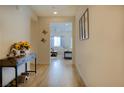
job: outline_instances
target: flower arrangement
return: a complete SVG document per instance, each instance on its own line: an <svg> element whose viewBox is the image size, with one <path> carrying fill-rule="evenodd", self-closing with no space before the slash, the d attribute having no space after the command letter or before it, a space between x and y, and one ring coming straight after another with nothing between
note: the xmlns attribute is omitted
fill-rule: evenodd
<svg viewBox="0 0 124 93"><path fill-rule="evenodd" d="M20 50L24 49L29 50L31 47L29 43L25 41L20 41L22 42L15 43L13 47L18 50Z"/></svg>
<svg viewBox="0 0 124 93"><path fill-rule="evenodd" d="M30 44L26 41L22 41L20 42L14 43L10 48L9 54L6 56L12 56L10 57L15 56L19 56L24 55L22 56L26 55L26 51L27 51L31 48Z"/></svg>

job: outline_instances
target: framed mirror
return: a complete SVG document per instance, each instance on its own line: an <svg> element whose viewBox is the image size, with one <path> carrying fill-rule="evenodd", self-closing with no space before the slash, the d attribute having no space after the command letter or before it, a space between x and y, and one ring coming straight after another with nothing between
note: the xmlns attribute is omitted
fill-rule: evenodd
<svg viewBox="0 0 124 93"><path fill-rule="evenodd" d="M89 12L88 8L87 8L79 20L79 34L80 40L90 39L89 38Z"/></svg>

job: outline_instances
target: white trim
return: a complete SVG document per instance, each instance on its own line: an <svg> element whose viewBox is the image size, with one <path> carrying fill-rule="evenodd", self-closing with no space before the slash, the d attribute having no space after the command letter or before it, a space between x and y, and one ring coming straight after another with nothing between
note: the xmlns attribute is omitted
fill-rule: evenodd
<svg viewBox="0 0 124 93"><path fill-rule="evenodd" d="M86 87L89 87L88 82L88 81L83 73L82 75L81 72L77 64L75 62L75 66L81 78L81 80L83 80L85 84Z"/></svg>

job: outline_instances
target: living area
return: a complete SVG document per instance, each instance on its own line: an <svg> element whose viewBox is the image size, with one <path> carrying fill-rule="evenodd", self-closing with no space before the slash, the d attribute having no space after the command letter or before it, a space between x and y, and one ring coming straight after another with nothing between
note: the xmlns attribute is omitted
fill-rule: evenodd
<svg viewBox="0 0 124 93"><path fill-rule="evenodd" d="M72 58L72 23L70 22L60 22L58 23L51 23L50 26L50 33L51 31L50 38L51 53L51 57L52 59L56 57L64 59L68 60L66 59L71 60Z"/></svg>

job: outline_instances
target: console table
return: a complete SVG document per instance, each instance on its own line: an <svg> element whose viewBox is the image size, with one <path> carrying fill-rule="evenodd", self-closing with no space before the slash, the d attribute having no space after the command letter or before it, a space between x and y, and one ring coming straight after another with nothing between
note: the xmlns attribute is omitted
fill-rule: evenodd
<svg viewBox="0 0 124 93"><path fill-rule="evenodd" d="M25 72L35 72L36 74L36 55L33 53L30 54L26 56L22 57L15 58L17 57L13 58L10 58L0 59L0 86L2 87L3 86L2 83L2 76L3 72L2 74L2 68L5 67L10 67L8 68L12 67L15 68L15 75L16 85L17 88L18 84L18 66L23 65L21 64L25 64ZM35 70L33 71L27 71L27 63L32 61L35 60Z"/></svg>

